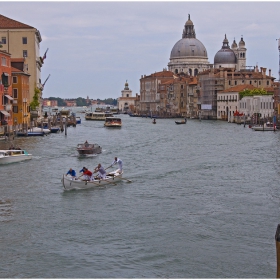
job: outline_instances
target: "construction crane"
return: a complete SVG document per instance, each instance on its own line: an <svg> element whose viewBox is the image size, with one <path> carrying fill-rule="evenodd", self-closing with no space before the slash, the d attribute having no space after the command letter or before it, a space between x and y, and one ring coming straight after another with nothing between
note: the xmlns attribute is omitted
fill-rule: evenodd
<svg viewBox="0 0 280 280"><path fill-rule="evenodd" d="M50 73L47 78L44 83L43 83L41 87L41 91L43 91L45 85L50 76Z"/></svg>

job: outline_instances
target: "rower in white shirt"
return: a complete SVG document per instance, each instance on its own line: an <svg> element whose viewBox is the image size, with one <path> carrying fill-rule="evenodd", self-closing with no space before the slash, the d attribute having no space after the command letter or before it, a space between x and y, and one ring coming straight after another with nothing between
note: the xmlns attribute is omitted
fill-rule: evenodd
<svg viewBox="0 0 280 280"><path fill-rule="evenodd" d="M122 168L122 160L119 158L115 157L113 163L112 161L111 167L116 164L118 163L119 167L119 169L120 173L121 173L123 169Z"/></svg>

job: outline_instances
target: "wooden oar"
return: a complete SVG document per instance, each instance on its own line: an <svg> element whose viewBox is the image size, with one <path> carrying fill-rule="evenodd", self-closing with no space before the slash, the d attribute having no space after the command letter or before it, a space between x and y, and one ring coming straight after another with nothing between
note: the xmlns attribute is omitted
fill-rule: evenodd
<svg viewBox="0 0 280 280"><path fill-rule="evenodd" d="M113 167L111 165L106 168L104 169L106 170L111 167Z"/></svg>
<svg viewBox="0 0 280 280"><path fill-rule="evenodd" d="M130 180L122 177L119 179L123 179L129 182L129 183L133 182Z"/></svg>

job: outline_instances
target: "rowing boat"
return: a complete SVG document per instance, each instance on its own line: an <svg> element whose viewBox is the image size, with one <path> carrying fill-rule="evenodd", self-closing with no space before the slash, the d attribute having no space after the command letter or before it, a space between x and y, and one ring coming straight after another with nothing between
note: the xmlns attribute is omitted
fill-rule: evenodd
<svg viewBox="0 0 280 280"><path fill-rule="evenodd" d="M84 180L81 178L73 178L72 176L64 174L62 178L62 182L64 189L64 190L81 189L86 189L91 188L98 187L110 184L114 184L122 179L123 172L119 173L119 169L116 170L112 172L111 172L106 175L105 179L95 179L88 181L89 180Z"/></svg>

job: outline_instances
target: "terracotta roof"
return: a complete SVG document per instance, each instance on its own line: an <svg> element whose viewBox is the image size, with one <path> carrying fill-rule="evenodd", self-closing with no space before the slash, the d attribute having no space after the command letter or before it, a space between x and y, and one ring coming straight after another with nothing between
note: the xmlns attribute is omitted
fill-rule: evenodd
<svg viewBox="0 0 280 280"><path fill-rule="evenodd" d="M14 72L22 72L22 71L16 68L12 67L11 66L11 71Z"/></svg>
<svg viewBox="0 0 280 280"><path fill-rule="evenodd" d="M11 58L11 62L23 62L26 60L23 58Z"/></svg>
<svg viewBox="0 0 280 280"><path fill-rule="evenodd" d="M159 71L161 72L156 72L148 76L145 77L173 77L174 73L170 71Z"/></svg>
<svg viewBox="0 0 280 280"><path fill-rule="evenodd" d="M257 88L252 85L238 85L236 86L235 86L226 90L222 91L223 92L239 92L244 90L246 89L250 90L255 89Z"/></svg>
<svg viewBox="0 0 280 280"><path fill-rule="evenodd" d="M198 78L194 77L190 79L193 79L191 80L190 80L189 85L193 85L198 83L197 79Z"/></svg>
<svg viewBox="0 0 280 280"><path fill-rule="evenodd" d="M0 29L31 29L35 28L31 26L25 24L9 18L4 16L0 14Z"/></svg>
<svg viewBox="0 0 280 280"><path fill-rule="evenodd" d="M161 82L161 85L167 85L165 84L169 85L167 84L173 84L174 83L174 79L170 80L169 80Z"/></svg>
<svg viewBox="0 0 280 280"><path fill-rule="evenodd" d="M263 89L266 90L268 92L274 92L275 89L272 87L268 87Z"/></svg>

